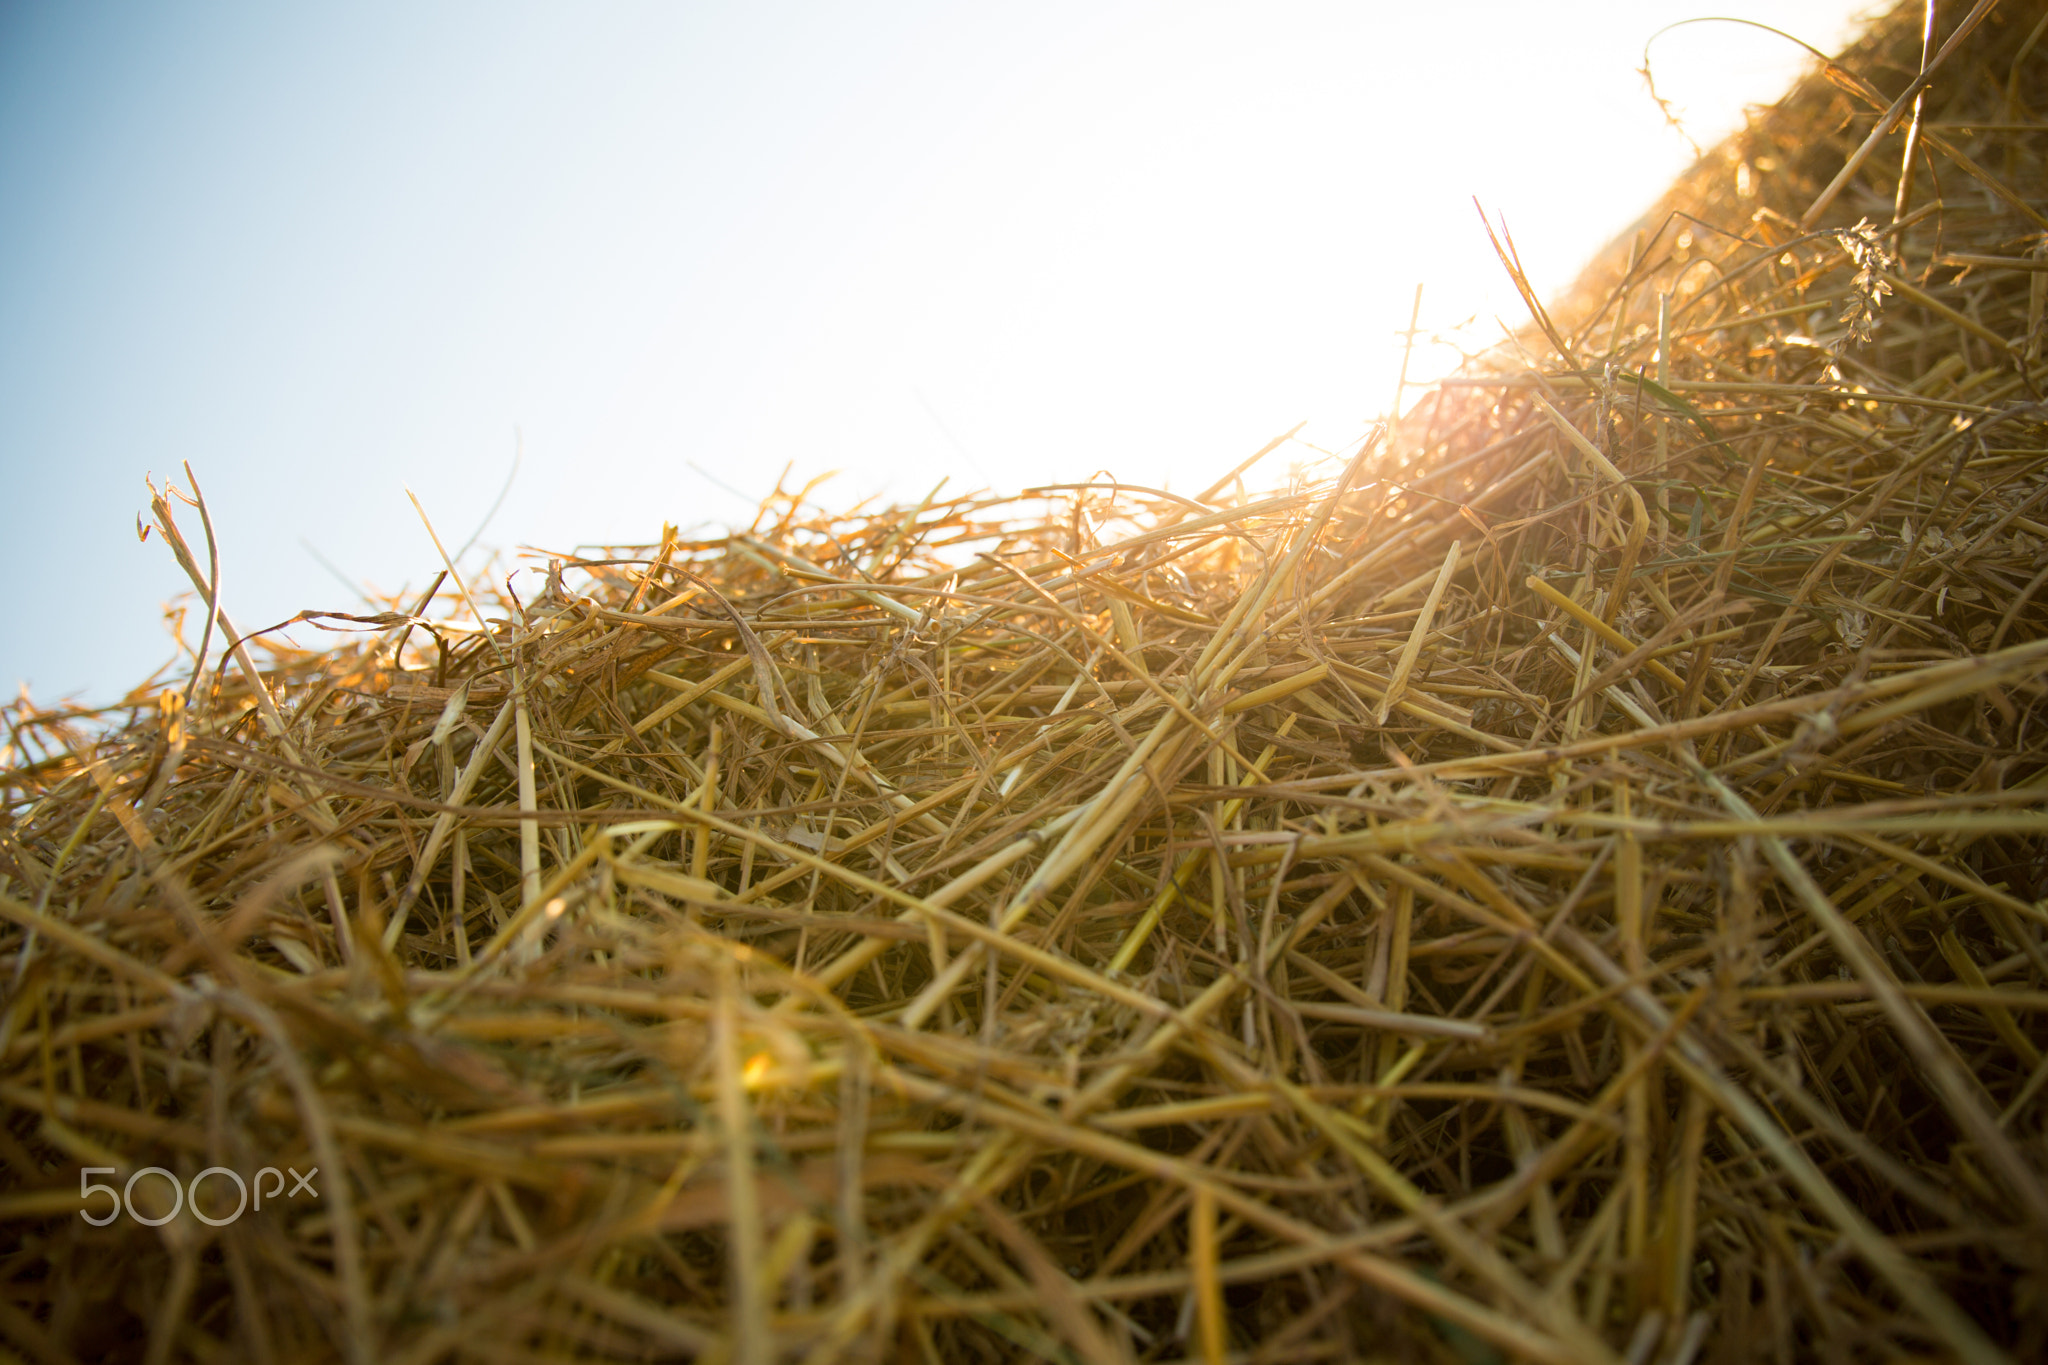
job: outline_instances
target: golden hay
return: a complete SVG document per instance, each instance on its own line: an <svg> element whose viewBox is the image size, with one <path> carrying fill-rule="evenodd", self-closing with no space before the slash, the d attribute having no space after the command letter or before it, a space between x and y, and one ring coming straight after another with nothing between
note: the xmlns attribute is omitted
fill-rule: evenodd
<svg viewBox="0 0 2048 1365"><path fill-rule="evenodd" d="M1815 208L1921 65L1917 12L1895 16L1681 181L1671 200L1521 342L1435 391L1328 480L1253 497L1234 479L1192 500L1113 485L830 517L780 495L746 534L565 557L536 601L452 577L329 654L235 641L186 685L140 691L110 717L12 707L1 832L0 1333L27 1360L1253 1360L1578 1361L2040 1359L2048 1349L2048 593L2048 410L2039 404L2048 199L2048 3L2001 4L1942 59L1921 105ZM317 1170L311 1193L270 1190L261 1169ZM269 1200L230 1219L237 1177Z"/></svg>

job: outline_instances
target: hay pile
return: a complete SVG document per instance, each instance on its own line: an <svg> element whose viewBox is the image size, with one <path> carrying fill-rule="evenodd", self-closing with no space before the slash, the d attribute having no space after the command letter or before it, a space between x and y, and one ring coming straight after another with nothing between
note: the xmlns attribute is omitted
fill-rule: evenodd
<svg viewBox="0 0 2048 1365"><path fill-rule="evenodd" d="M1524 342L1434 393L1325 480L1253 497L1234 480L1191 499L1111 485L830 516L780 496L748 533L566 558L523 603L496 576L442 580L330 654L238 641L189 684L140 693L102 730L63 710L10 709L1 848L0 1335L32 1361L868 1359L1597 1361L2039 1359L2048 1347L2048 692L2048 410L2041 406L2048 4L1999 5L1933 71L1903 192L1898 131L1811 211L1921 63L1916 15L1899 15L1703 164L1655 217ZM233 1181L317 1166L314 1188L232 1218ZM160 498L156 522L203 587L210 562L191 507ZM198 1220L151 1166L200 1183Z"/></svg>

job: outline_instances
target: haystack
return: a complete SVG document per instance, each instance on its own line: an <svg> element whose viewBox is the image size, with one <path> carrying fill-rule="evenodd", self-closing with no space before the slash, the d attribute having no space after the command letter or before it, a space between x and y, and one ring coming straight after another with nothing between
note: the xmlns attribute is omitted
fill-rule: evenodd
<svg viewBox="0 0 2048 1365"><path fill-rule="evenodd" d="M1313 481L1254 494L1263 465L1190 498L1108 484L833 515L780 495L744 533L556 556L539 594L456 571L316 653L212 610L210 533L197 498L158 497L153 523L195 580L209 641L191 674L102 714L10 708L0 845L0 1339L34 1362L852 1360L1622 1362L2043 1359L2048 1340L2048 412L2039 389L2048 252L2048 3L2011 0L1947 17L1924 54L1917 10L1892 17L1706 160L1561 303Z"/></svg>

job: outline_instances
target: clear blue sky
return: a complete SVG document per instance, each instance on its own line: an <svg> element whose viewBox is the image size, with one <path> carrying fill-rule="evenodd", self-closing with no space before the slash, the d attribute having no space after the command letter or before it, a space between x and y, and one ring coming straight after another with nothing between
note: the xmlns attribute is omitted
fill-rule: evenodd
<svg viewBox="0 0 2048 1365"><path fill-rule="evenodd" d="M402 491L414 488L451 542L467 536L496 494L523 432L525 466L486 540L503 547L652 539L661 526L742 518L781 472L844 471L825 499L920 495L939 478L1011 488L1108 469L1137 481L1195 488L1297 420L1334 446L1387 406L1413 286L1426 281L1425 324L1514 315L1468 200L1505 212L1539 281L1554 288L1647 205L1691 154L1662 123L1634 71L1651 31L1701 9L1664 0L1504 3L684 5L623 3L63 4L0 5L0 448L13 583L0 602L0 686L110 700L172 654L160 607L186 587L162 547L134 540L146 475L196 468L224 539L224 603L245 627L352 600L302 542L379 592L424 583L436 561ZM1763 35L1695 26L1661 40L1653 55L1704 142L1783 86L1799 54ZM1734 4L1830 47L1846 32L1843 0Z"/></svg>

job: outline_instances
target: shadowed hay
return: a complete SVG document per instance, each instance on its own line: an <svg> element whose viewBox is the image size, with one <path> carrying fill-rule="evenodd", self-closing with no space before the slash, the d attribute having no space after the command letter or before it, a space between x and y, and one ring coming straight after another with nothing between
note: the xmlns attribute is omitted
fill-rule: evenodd
<svg viewBox="0 0 2048 1365"><path fill-rule="evenodd" d="M1917 16L1900 14L1688 175L1665 206L1524 339L1435 391L1326 480L1254 497L1233 481L1193 500L1106 486L829 516L779 495L747 534L566 558L536 601L453 578L328 654L239 641L189 687L141 690L96 730L64 710L9 709L0 935L0 1336L33 1361L871 1359L1596 1361L2038 1359L2048 1347L2048 754L2048 425L2038 404L2048 223L2046 6L2005 3L1946 53L1924 101L1815 209L1922 62ZM315 1188L228 1220L234 1183L214 1174L178 1217L156 1168L317 1171ZM81 1181L131 1190L115 1219Z"/></svg>

